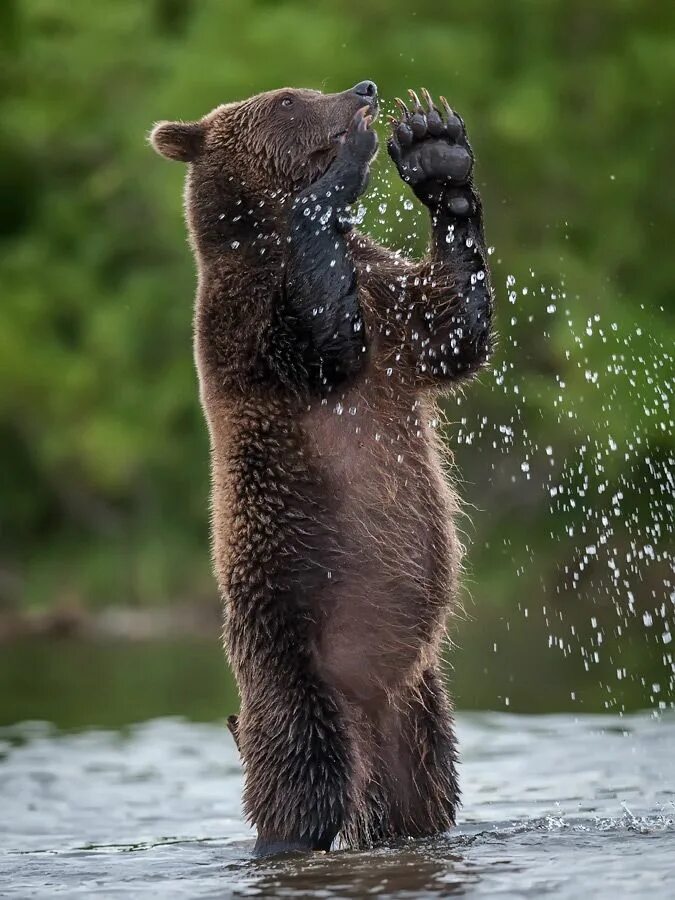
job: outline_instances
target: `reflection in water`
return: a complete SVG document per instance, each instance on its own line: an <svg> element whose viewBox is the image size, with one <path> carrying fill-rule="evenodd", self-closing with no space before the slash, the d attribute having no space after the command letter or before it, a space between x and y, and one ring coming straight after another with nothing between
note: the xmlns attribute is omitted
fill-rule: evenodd
<svg viewBox="0 0 675 900"><path fill-rule="evenodd" d="M444 847L444 854L437 858L422 844L417 847L383 849L367 853L318 854L302 859L292 859L270 863L249 864L248 868L240 870L244 884L238 889L244 896L317 897L318 886L327 897L363 898L369 896L404 896L417 897L453 894L479 879L477 868Z"/></svg>

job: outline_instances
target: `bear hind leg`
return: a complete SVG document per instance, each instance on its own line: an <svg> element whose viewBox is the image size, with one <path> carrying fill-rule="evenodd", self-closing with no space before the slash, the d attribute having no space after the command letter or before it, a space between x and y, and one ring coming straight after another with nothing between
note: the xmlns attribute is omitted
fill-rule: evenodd
<svg viewBox="0 0 675 900"><path fill-rule="evenodd" d="M254 851L256 857L295 851L328 850L358 802L356 762L348 723L338 697L317 679L307 674L295 683L287 682L279 696L257 696L256 690L245 697L236 730L245 770L244 805L249 819L256 828L258 835Z"/></svg>
<svg viewBox="0 0 675 900"><path fill-rule="evenodd" d="M459 794L456 767L456 744L450 706L442 679L438 672L430 669L424 672L419 683L388 718L382 729L376 776L368 789L369 809L367 814L370 844L405 837L417 838L442 833L455 825Z"/></svg>

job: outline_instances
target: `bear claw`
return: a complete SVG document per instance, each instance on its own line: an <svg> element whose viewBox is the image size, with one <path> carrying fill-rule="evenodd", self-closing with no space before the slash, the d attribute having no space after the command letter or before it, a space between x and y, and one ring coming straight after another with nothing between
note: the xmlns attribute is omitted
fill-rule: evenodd
<svg viewBox="0 0 675 900"><path fill-rule="evenodd" d="M428 109L426 114L428 133L434 137L439 137L443 135L445 131L444 123L440 113L436 107L430 94L426 88L422 88L422 93L427 104Z"/></svg>
<svg viewBox="0 0 675 900"><path fill-rule="evenodd" d="M354 127L360 131L364 131L369 127L373 120L373 116L368 113L370 106L365 106L358 109L353 118Z"/></svg>

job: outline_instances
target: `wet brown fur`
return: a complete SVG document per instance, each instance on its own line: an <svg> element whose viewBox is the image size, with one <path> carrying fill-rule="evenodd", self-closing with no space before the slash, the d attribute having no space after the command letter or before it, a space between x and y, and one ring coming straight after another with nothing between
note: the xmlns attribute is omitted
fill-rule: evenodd
<svg viewBox="0 0 675 900"><path fill-rule="evenodd" d="M420 262L404 259L352 231L348 238L368 340L365 366L353 377L322 394L303 384L285 338L271 327L278 310L285 259L289 196L318 179L336 157L337 139L363 101L350 95L285 90L220 107L196 124L191 135L159 125L153 141L161 153L190 162L186 192L186 216L199 274L194 330L201 399L211 436L213 558L225 606L225 645L241 691L241 715L231 725L246 768L245 810L269 846L324 846L337 835L343 846L362 847L385 838L436 833L453 825L458 795L452 722L439 668L447 614L452 608L461 551L454 524L458 502L442 471L441 447L434 426L436 397L453 379L438 378L417 365L412 334L416 317L398 317L398 308L440 311L454 304L453 273L432 256ZM279 98L292 93L296 111L293 122L279 110Z"/></svg>

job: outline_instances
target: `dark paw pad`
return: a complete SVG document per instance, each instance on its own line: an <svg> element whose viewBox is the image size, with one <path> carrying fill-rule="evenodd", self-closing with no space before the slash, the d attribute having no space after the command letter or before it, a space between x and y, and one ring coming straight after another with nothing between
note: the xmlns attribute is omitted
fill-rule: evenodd
<svg viewBox="0 0 675 900"><path fill-rule="evenodd" d="M422 88L426 109L422 105L417 94L411 90L412 110L398 97L396 101L400 111L400 117L390 117L392 132L388 145L388 150L397 167L402 178L410 184L422 201L428 204L440 201L445 195L450 211L455 215L470 215L474 208L469 182L471 177L474 160L473 152L467 138L463 120L450 107L444 97L441 97L442 112L437 108L427 90Z"/></svg>

